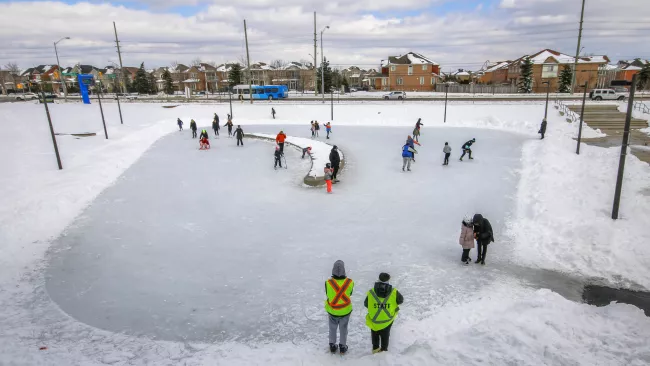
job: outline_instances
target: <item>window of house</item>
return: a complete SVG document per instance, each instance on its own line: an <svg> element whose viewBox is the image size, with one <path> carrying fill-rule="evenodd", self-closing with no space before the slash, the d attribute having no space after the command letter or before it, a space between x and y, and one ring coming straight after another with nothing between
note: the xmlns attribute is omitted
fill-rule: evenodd
<svg viewBox="0 0 650 366"><path fill-rule="evenodd" d="M385 78L380 79L382 80L382 86L386 86L388 84L388 80L389 79Z"/></svg>
<svg viewBox="0 0 650 366"><path fill-rule="evenodd" d="M391 71L396 71L396 66L395 65L391 65L390 70Z"/></svg>
<svg viewBox="0 0 650 366"><path fill-rule="evenodd" d="M425 80L424 77L420 77L419 80L420 78L419 82L420 80L420 85L424 85Z"/></svg>
<svg viewBox="0 0 650 366"><path fill-rule="evenodd" d="M408 67L408 75L413 75L413 67L414 66L410 65Z"/></svg>
<svg viewBox="0 0 650 366"><path fill-rule="evenodd" d="M431 80L431 85L435 85L435 77L432 77Z"/></svg>
<svg viewBox="0 0 650 366"><path fill-rule="evenodd" d="M403 85L403 79L402 77L398 77L397 80L397 85Z"/></svg>
<svg viewBox="0 0 650 366"><path fill-rule="evenodd" d="M422 70L425 71L427 70L427 65L425 64L422 65Z"/></svg>
<svg viewBox="0 0 650 366"><path fill-rule="evenodd" d="M542 66L542 76L540 76L544 79L549 78L553 78L557 77L558 73L558 69L557 64L545 64L543 65Z"/></svg>

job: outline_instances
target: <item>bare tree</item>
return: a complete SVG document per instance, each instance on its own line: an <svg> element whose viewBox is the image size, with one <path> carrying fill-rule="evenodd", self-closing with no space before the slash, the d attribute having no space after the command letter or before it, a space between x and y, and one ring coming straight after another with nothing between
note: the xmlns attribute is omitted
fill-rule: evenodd
<svg viewBox="0 0 650 366"><path fill-rule="evenodd" d="M176 61L172 61L170 64L171 68L175 70L177 68L178 64L178 62Z"/></svg>
<svg viewBox="0 0 650 366"><path fill-rule="evenodd" d="M18 63L13 62L9 62L3 67L7 70L8 70L10 75L15 76L19 76L21 70L17 64Z"/></svg>
<svg viewBox="0 0 650 366"><path fill-rule="evenodd" d="M279 59L274 59L276 60L271 61L270 66L275 69L283 69L287 64L287 62L283 60Z"/></svg>
<svg viewBox="0 0 650 366"><path fill-rule="evenodd" d="M200 65L202 62L201 58L198 57L194 59L191 62L191 66L200 66Z"/></svg>
<svg viewBox="0 0 650 366"><path fill-rule="evenodd" d="M298 61L303 65L307 67L312 67L313 65L313 60L300 59L302 60Z"/></svg>

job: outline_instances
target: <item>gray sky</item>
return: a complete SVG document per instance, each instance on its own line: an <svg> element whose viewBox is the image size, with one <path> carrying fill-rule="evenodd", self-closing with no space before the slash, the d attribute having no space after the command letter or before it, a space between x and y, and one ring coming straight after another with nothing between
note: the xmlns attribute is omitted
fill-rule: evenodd
<svg viewBox="0 0 650 366"><path fill-rule="evenodd" d="M323 36L325 56L336 66L345 67L353 64L365 68L377 68L381 59L411 51L421 53L441 64L444 72L459 68L478 69L486 61L512 59L548 48L575 55L581 2L577 0L361 0L352 1L334 0L323 1L301 0L199 0L47 1L0 1L0 65L15 61L23 68L56 62L52 43L63 37L72 37L58 44L59 56L63 67L79 63L104 66L117 61L112 22L116 22L122 45L124 66L137 66L144 61L147 68L169 65L173 61L187 64L195 58L220 63L245 57L243 19L247 20L251 62L269 62L275 59L294 61L313 59L313 11L318 13L318 32L327 25L331 27ZM582 54L607 54L612 61L637 57L650 58L650 0L586 0Z"/></svg>

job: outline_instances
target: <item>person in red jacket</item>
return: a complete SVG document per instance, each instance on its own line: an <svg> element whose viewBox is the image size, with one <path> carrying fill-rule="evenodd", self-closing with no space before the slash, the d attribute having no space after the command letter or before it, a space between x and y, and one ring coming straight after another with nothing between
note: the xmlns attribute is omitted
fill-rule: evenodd
<svg viewBox="0 0 650 366"><path fill-rule="evenodd" d="M276 137L276 142L279 146L280 150L280 154L283 154L283 150L285 141L287 137L286 134L285 135L283 131L280 131L278 135Z"/></svg>

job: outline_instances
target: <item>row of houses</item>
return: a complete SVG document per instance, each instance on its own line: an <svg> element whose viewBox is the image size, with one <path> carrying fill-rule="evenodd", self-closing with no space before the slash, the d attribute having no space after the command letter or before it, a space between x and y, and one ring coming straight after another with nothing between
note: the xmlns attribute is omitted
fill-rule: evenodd
<svg viewBox="0 0 650 366"><path fill-rule="evenodd" d="M546 91L545 81L549 81L551 90L557 90L562 67L573 67L576 58L551 49L546 49L533 54L522 56L514 60L487 62L481 69L474 71L460 69L443 74L440 64L421 54L411 52L381 60L378 68L366 70L353 65L338 72L347 79L349 86L371 90L394 91L433 91L440 82L451 80L462 83L497 85L517 85L521 80L521 65L527 57L533 63L533 93ZM98 68L91 65L78 65L62 69L60 76L57 65L40 65L17 73L0 70L0 84L4 93L33 84L50 83L54 90L61 90L60 77L70 89L75 87L77 74L93 74L97 83L109 91L119 91L123 80L134 80L138 67L117 68L113 66ZM229 74L236 62L217 65L202 63L190 66L176 64L147 71L155 80L159 90L164 87L163 72L170 71L175 91L185 90L214 92L226 89L230 83ZM272 66L260 61L242 69L245 83L260 85L286 85L291 90L313 90L316 84L314 65L308 63L294 62ZM629 80L649 62L645 60L624 60L615 65L610 65L610 59L603 55L578 57L576 71L576 85L582 85L587 81L589 89L608 87L613 80Z"/></svg>

